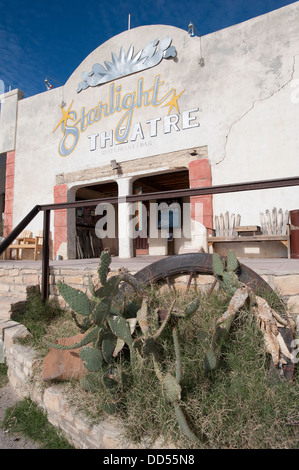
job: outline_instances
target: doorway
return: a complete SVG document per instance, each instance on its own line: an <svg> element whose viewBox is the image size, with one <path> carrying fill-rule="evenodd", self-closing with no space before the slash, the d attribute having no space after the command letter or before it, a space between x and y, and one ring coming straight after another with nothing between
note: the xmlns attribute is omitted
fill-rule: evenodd
<svg viewBox="0 0 299 470"><path fill-rule="evenodd" d="M97 258L105 248L109 248L112 256L118 256L118 208L117 204L112 204L102 208L98 213L96 206L83 206L76 209L76 248L77 258ZM118 193L118 186L116 182L110 182L108 183L97 184L79 188L76 192L76 201L86 201L90 199L98 199L112 197L117 197ZM99 237L99 226L103 234Z"/></svg>
<svg viewBox="0 0 299 470"><path fill-rule="evenodd" d="M161 224L161 212L158 212L158 217L156 222L155 222L159 237L156 239L151 238L149 231L150 224L154 222L150 220L150 204L155 202L159 207L162 202L169 206L174 203L180 206L182 216L182 210L183 204L181 199L168 199L170 200L159 201L143 202L143 204L137 204L137 210L135 214L138 218L138 222L135 229L141 232L141 236L137 235L135 239L134 252L136 256L141 255L155 254L168 255L175 254L176 249L174 237L174 229L177 227L173 224L177 217L174 217L173 211L166 211L168 219L168 237L165 239L161 239L161 234L163 227ZM189 182L189 172L187 169L178 171L146 176L138 179L133 183L133 194L144 194L181 189L187 189L190 187ZM142 211L146 211L146 214L142 214ZM142 224L146 225L144 228Z"/></svg>

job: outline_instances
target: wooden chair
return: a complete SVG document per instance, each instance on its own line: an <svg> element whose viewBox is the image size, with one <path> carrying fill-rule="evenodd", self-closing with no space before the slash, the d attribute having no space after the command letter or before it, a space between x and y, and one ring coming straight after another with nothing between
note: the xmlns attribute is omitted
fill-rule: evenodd
<svg viewBox="0 0 299 470"><path fill-rule="evenodd" d="M16 260L22 259L20 254L23 250L27 250L29 249L33 250L33 259L37 261L38 251L42 246L42 234L35 237L32 236L32 232L28 231L29 230L24 230L16 240L14 243L9 246L7 250L9 258L11 258L12 252L14 249L16 252ZM4 254L4 259L6 259L7 253Z"/></svg>
<svg viewBox="0 0 299 470"><path fill-rule="evenodd" d="M236 219L227 212L223 215L215 216L215 228L207 228L207 236L208 252L216 243L240 243L279 242L283 244L287 249L287 255L290 259L290 237L289 212L285 210L285 213L280 209L273 208L271 218L271 213L268 209L264 213L260 213L261 226L240 226L240 215L237 215Z"/></svg>

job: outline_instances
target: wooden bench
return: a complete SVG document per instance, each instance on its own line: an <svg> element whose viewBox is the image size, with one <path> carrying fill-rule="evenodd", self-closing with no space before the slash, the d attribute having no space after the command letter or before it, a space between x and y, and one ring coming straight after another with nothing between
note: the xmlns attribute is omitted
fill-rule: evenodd
<svg viewBox="0 0 299 470"><path fill-rule="evenodd" d="M39 250L42 249L42 241L43 237L41 236L32 237L32 233L24 230L16 240L16 242L10 245L4 254L3 259L7 259L7 254L10 260L13 249L16 251L16 260L21 260L20 251L31 249L33 251L33 260L37 260Z"/></svg>
<svg viewBox="0 0 299 470"><path fill-rule="evenodd" d="M207 228L208 232L211 231L213 235L208 235L207 239L208 247L208 251L210 251L210 247L218 243L237 243L260 242L268 242L277 241L282 243L287 249L287 253L289 260L291 256L290 241L290 226L288 223L286 226L286 235L279 234L275 235L266 235L262 234L259 226L254 226L234 227L234 231L238 234L234 236L216 236L216 231L213 229Z"/></svg>

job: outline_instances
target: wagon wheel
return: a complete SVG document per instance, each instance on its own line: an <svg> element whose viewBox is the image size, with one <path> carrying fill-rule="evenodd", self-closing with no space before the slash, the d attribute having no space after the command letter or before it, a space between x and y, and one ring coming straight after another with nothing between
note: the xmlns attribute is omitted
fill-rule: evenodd
<svg viewBox="0 0 299 470"><path fill-rule="evenodd" d="M209 275L213 276L213 257L211 254L199 253L186 254L176 255L165 258L153 263L137 272L134 277L140 282L144 284L163 282L170 286L170 281L172 277L181 274L185 274L189 275L187 287L188 289L190 287L192 280L197 274ZM272 288L255 272L241 263L238 276L240 281L248 285L256 293L258 289L273 292Z"/></svg>
<svg viewBox="0 0 299 470"><path fill-rule="evenodd" d="M190 287L192 280L198 274L213 276L213 255L204 253L191 253L187 254L176 255L165 258L151 264L137 272L134 276L139 282L145 285L158 283L167 284L171 289L171 279L176 276L184 274L188 276L187 290ZM240 268L238 273L238 277L241 282L249 286L255 294L259 289L259 293L263 292L274 293L274 291L266 281L254 271L245 265L240 264ZM291 328L278 328L283 337L288 349L293 353L293 348L291 344L293 340L293 336ZM291 381L294 375L295 365L290 359L287 359L287 364L283 365L283 375L286 380Z"/></svg>

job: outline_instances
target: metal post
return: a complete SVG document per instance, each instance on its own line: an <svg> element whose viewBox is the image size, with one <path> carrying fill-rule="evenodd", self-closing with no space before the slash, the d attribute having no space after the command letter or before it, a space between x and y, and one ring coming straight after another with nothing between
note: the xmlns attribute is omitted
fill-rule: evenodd
<svg viewBox="0 0 299 470"><path fill-rule="evenodd" d="M43 247L42 270L42 298L45 302L49 297L49 260L50 238L50 210L44 210L43 231Z"/></svg>

